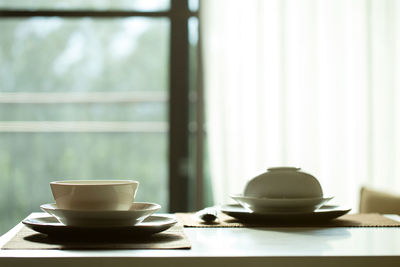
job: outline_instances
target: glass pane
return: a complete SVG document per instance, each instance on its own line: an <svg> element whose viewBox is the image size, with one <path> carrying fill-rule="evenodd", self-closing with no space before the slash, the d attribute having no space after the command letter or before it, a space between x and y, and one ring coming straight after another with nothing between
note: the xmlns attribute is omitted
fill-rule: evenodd
<svg viewBox="0 0 400 267"><path fill-rule="evenodd" d="M197 62L198 57L198 53L199 31L199 25L198 18L196 17L190 17L188 21L189 43L189 65L190 69L189 74L190 87L190 91L197 91L197 87L198 83L197 79L198 69L198 60Z"/></svg>
<svg viewBox="0 0 400 267"><path fill-rule="evenodd" d="M79 9L102 10L124 10L147 11L164 11L169 9L170 5L170 0L56 0L0 0L0 8L16 8L39 9L46 9L69 10Z"/></svg>
<svg viewBox="0 0 400 267"><path fill-rule="evenodd" d="M188 6L190 10L191 11L195 12L198 11L199 7L199 0L188 0Z"/></svg>
<svg viewBox="0 0 400 267"><path fill-rule="evenodd" d="M73 19L53 18L12 19L0 20L0 140L0 214L8 214L0 218L0 235L32 212L39 211L40 204L53 202L49 185L49 181L64 179L135 179L140 181L137 201L155 202L162 205L162 211L168 211L168 180L167 167L168 121L169 21L163 18L135 18L100 19L80 18Z"/></svg>
<svg viewBox="0 0 400 267"><path fill-rule="evenodd" d="M95 19L30 18L32 19L14 19L0 20L1 33L0 38L0 92L82 92L105 91L164 91L168 86L169 19L159 18L155 19L145 18Z"/></svg>

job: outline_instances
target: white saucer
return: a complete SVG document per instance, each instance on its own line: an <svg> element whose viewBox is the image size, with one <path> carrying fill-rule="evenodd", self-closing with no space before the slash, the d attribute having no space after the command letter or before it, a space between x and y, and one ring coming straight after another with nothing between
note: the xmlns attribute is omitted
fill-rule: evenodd
<svg viewBox="0 0 400 267"><path fill-rule="evenodd" d="M77 238L92 237L104 237L108 236L112 237L123 236L129 237L150 235L167 230L168 229L177 223L176 219L166 216L152 215L146 218L141 222L135 225L125 226L100 226L96 227L90 226L68 226L61 223L53 216L44 216L40 216L30 217L23 220L22 223L28 227L35 231L53 236L61 236Z"/></svg>
<svg viewBox="0 0 400 267"><path fill-rule="evenodd" d="M55 217L62 223L69 226L83 226L87 227L110 226L131 226L139 223L162 207L158 204L142 202L134 202L129 210L123 211L89 211L73 210L59 209L55 203L51 204L46 204L39 206L42 210Z"/></svg>
<svg viewBox="0 0 400 267"><path fill-rule="evenodd" d="M258 213L281 212L309 212L314 211L333 198L333 196L328 197L314 198L287 198L285 199L281 198L277 199L273 198L258 198L250 197L242 195L231 195L232 198L245 208Z"/></svg>

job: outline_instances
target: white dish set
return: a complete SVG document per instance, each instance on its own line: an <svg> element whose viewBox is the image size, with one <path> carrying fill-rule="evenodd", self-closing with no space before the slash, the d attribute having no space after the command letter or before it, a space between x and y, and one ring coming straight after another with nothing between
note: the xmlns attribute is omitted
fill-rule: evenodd
<svg viewBox="0 0 400 267"><path fill-rule="evenodd" d="M234 208L236 209L229 208L230 215L237 213L240 215L244 214L271 215L275 217L282 217L281 214L320 214L319 209L334 197L332 196L324 196L321 185L315 177L307 173L300 171L300 168L288 167L269 168L266 172L261 174L250 180L246 185L243 194L235 194L230 196L243 207L242 209ZM324 206L324 211L329 212L328 206ZM332 209L332 213L337 213L337 205L336 208ZM351 209L346 209L346 213Z"/></svg>
<svg viewBox="0 0 400 267"><path fill-rule="evenodd" d="M49 183L56 203L41 205L41 209L51 215L50 217L28 218L22 222L35 231L50 234L66 234L74 233L78 234L107 232L112 233L122 233L151 234L166 230L175 224L176 220L170 217L162 216L153 216L151 215L162 207L158 204L142 202L134 202L139 183L131 180L81 180L77 181L62 181ZM322 187L317 179L310 174L300 171L300 168L286 167L274 167L252 179L246 184L243 194L230 195L240 206L234 206L230 205L223 207L221 211L240 220L261 220L265 221L276 220L290 221L295 220L324 220L336 218L350 211L351 209L324 205L334 197L323 195Z"/></svg>
<svg viewBox="0 0 400 267"><path fill-rule="evenodd" d="M68 181L59 181L50 183L51 190L56 203L44 204L39 207L51 217L29 218L25 219L23 223L32 229L44 233L61 233L75 231L81 233L85 231L90 232L96 232L96 229L110 231L113 229L118 229L130 232L134 232L153 233L165 230L175 224L176 220L162 216L151 216L162 207L156 203L138 202L134 202L139 183L131 180L72 180Z"/></svg>

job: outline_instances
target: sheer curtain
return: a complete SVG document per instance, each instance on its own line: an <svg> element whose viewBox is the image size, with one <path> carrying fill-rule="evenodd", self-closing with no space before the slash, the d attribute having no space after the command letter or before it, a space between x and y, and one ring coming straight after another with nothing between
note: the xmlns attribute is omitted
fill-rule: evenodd
<svg viewBox="0 0 400 267"><path fill-rule="evenodd" d="M215 202L219 204L229 202L229 194L242 192L247 180L273 166L296 166L316 176L321 182L325 193L334 195L337 202L357 209L360 185L367 185L396 192L400 192L400 1L391 0L201 0L201 9L207 126L209 144L211 176Z"/></svg>

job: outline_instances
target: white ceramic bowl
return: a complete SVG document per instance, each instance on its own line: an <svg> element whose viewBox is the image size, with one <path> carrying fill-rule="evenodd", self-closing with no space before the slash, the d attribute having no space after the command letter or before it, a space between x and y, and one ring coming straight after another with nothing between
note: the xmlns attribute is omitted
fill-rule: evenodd
<svg viewBox="0 0 400 267"><path fill-rule="evenodd" d="M139 183L139 182L131 180L68 180L64 181L59 181L51 182L50 185L52 192L58 208L69 210L129 210L135 197Z"/></svg>

